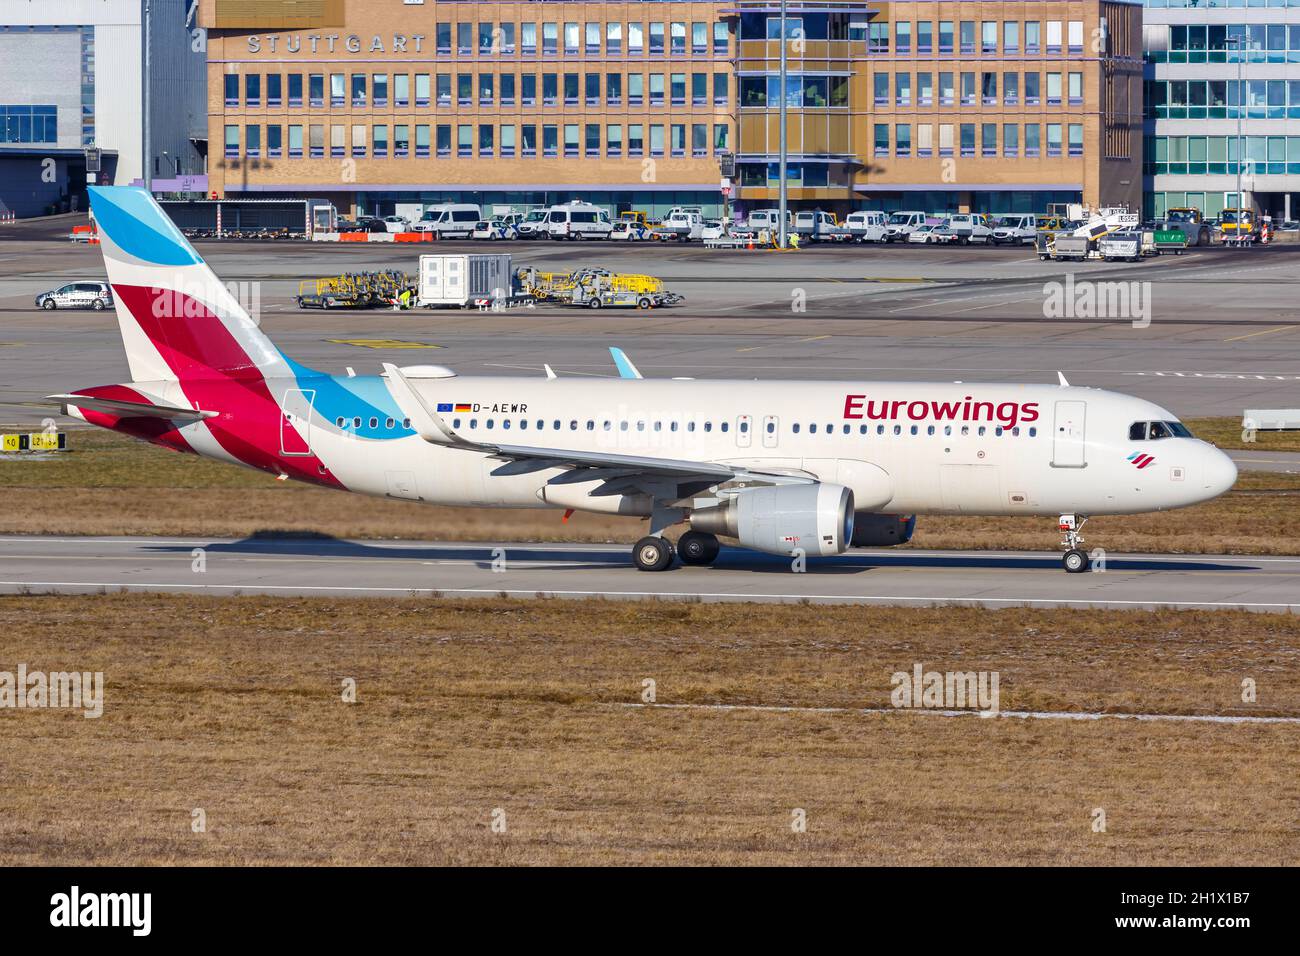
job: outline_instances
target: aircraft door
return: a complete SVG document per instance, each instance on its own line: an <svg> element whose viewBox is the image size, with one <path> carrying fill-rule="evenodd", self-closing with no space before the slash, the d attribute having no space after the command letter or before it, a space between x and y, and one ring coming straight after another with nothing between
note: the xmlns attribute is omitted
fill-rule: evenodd
<svg viewBox="0 0 1300 956"><path fill-rule="evenodd" d="M748 415L739 415L736 421L736 443L738 447L750 447L752 440L752 418Z"/></svg>
<svg viewBox="0 0 1300 956"><path fill-rule="evenodd" d="M280 427L281 454L285 456L303 456L311 454L310 441L310 420L315 394L314 390L306 391L294 388L285 390L282 401Z"/></svg>
<svg viewBox="0 0 1300 956"><path fill-rule="evenodd" d="M1086 466L1085 424L1086 418L1086 401L1063 400L1055 402L1055 419L1053 437L1052 466L1064 468L1082 468Z"/></svg>
<svg viewBox="0 0 1300 956"><path fill-rule="evenodd" d="M762 443L765 448L774 448L778 446L779 438L779 417L770 415L763 418Z"/></svg>

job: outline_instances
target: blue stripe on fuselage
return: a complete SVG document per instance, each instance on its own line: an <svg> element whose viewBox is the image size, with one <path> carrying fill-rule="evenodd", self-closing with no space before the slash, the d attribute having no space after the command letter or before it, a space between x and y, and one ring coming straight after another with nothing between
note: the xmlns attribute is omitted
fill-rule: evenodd
<svg viewBox="0 0 1300 956"><path fill-rule="evenodd" d="M315 391L313 407L330 428L338 429L337 422L341 417L345 423L343 431L363 438L379 440L408 437L415 434L414 430L402 427L403 415L381 376L334 376L305 367L280 353L294 375L298 388ZM394 428L385 428L386 418L394 418ZM361 427L355 427L352 422L359 417L362 421ZM370 427L370 418L377 418L377 427Z"/></svg>

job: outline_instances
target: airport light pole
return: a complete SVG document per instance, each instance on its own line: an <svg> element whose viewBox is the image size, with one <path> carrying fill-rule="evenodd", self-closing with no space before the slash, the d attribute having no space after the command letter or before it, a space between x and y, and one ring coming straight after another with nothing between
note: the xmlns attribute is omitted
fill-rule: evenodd
<svg viewBox="0 0 1300 956"><path fill-rule="evenodd" d="M781 0L780 9L779 123L779 196L778 223L779 248L784 249L787 244L787 91L787 0Z"/></svg>
<svg viewBox="0 0 1300 956"><path fill-rule="evenodd" d="M1236 196L1237 208L1236 237L1240 246L1241 231L1244 206L1242 191L1242 167L1244 159L1244 143L1242 133L1242 116L1245 106L1245 92L1243 78L1243 59L1247 47L1245 34L1225 38L1226 43L1236 48L1238 83L1238 102L1236 106L1237 117L1236 130L1237 149L1236 174Z"/></svg>
<svg viewBox="0 0 1300 956"><path fill-rule="evenodd" d="M150 85L151 69L150 26L151 0L142 0L142 160L142 182L147 193L152 194L152 154L151 131L151 94Z"/></svg>

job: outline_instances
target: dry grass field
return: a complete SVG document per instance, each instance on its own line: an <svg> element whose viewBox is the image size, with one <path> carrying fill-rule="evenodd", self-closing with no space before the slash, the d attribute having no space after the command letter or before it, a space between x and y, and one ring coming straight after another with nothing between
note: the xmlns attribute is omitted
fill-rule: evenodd
<svg viewBox="0 0 1300 956"><path fill-rule="evenodd" d="M637 708L645 678L654 679L660 704L743 704L857 708L887 706L891 674L920 662L929 670L998 670L1003 709L1300 716L1300 619L1232 612L1118 612L769 606L531 601L367 601L102 595L0 597L0 669L103 670L106 682L104 716L94 721L70 711L0 711L0 863L684 864L1284 864L1300 854L1300 727L1284 725L950 718L923 715ZM1241 681L1257 681L1258 703L1241 703ZM807 811L807 833L791 832L793 809ZM357 703L341 701L343 679L356 680ZM206 833L191 832L195 808L206 812ZM1097 808L1106 812L1106 832L1092 830ZM507 832L491 829L498 808Z"/></svg>
<svg viewBox="0 0 1300 956"><path fill-rule="evenodd" d="M72 452L39 460L11 457L0 460L0 533L140 534L240 537L266 530L319 532L347 538L405 538L477 541L561 541L632 542L644 532L642 521L580 513L561 525L559 512L444 508L344 494L275 480L264 474L161 449L105 432L80 430L71 434ZM1300 475L1244 471L1235 490L1216 501L1176 512L1094 519L1088 526L1089 542L1116 552L1213 553L1291 553L1300 534ZM911 548L1052 549L1058 538L1051 519L961 517L937 521L920 519ZM1265 451L1288 436L1261 434L1258 449Z"/></svg>

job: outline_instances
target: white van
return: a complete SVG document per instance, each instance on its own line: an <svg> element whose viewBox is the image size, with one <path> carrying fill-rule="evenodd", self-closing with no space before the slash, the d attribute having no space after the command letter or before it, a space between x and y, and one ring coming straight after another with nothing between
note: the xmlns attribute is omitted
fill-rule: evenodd
<svg viewBox="0 0 1300 956"><path fill-rule="evenodd" d="M947 216L944 226L945 232L952 236L952 241L963 245L971 243L987 243L991 237L992 232L988 225L986 216L979 214L951 214Z"/></svg>
<svg viewBox="0 0 1300 956"><path fill-rule="evenodd" d="M855 242L880 242L884 241L887 229L886 215L880 211L868 211L864 210L851 213L846 217L844 225Z"/></svg>
<svg viewBox="0 0 1300 956"><path fill-rule="evenodd" d="M654 231L656 237L664 239L675 239L686 242L703 238L704 220L700 212L681 210L671 212L663 219L661 223Z"/></svg>
<svg viewBox="0 0 1300 956"><path fill-rule="evenodd" d="M532 209L515 224L520 239L538 239L548 235L548 228L547 224L548 212L547 208Z"/></svg>
<svg viewBox="0 0 1300 956"><path fill-rule="evenodd" d="M916 227L926 222L926 213L919 211L899 211L890 215L887 221L885 242L906 241Z"/></svg>
<svg viewBox="0 0 1300 956"><path fill-rule="evenodd" d="M439 239L458 238L470 238L477 223L483 218L479 206L475 204L463 204L450 203L431 206L424 213L419 221L410 225L413 232L431 232L436 234Z"/></svg>
<svg viewBox="0 0 1300 956"><path fill-rule="evenodd" d="M1012 244L1024 244L1031 245L1035 244L1037 231L1036 224L1036 216L1032 214L1003 215L997 225L993 228L990 241L996 246L1005 243Z"/></svg>
<svg viewBox="0 0 1300 956"><path fill-rule="evenodd" d="M607 210L589 203L577 201L553 206L547 211L546 228L551 239L579 240L584 239L607 239L612 231L612 224Z"/></svg>

